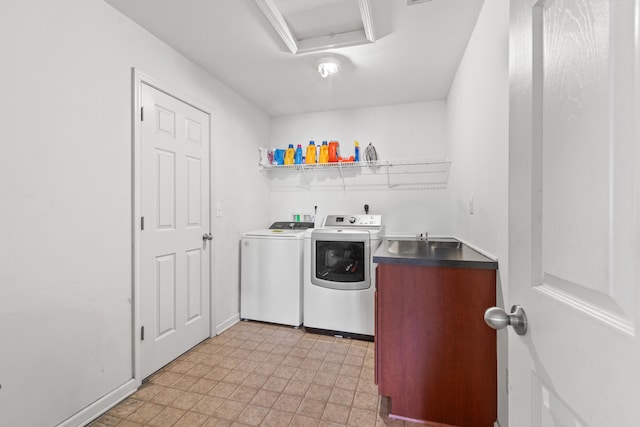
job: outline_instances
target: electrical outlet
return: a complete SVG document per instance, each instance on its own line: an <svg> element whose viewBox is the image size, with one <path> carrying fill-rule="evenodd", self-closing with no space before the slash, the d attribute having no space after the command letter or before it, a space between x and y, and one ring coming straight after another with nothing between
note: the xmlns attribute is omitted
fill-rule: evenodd
<svg viewBox="0 0 640 427"><path fill-rule="evenodd" d="M474 213L474 196L472 195L469 200L469 214L473 215Z"/></svg>
<svg viewBox="0 0 640 427"><path fill-rule="evenodd" d="M216 217L222 217L222 205L221 203L217 203L216 206Z"/></svg>

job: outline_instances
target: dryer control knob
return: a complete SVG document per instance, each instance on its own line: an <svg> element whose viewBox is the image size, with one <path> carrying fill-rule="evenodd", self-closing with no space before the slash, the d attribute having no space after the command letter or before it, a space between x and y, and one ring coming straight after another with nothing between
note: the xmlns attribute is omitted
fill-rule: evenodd
<svg viewBox="0 0 640 427"><path fill-rule="evenodd" d="M350 223L352 224L356 222L356 218L354 217L350 217L349 220Z"/></svg>

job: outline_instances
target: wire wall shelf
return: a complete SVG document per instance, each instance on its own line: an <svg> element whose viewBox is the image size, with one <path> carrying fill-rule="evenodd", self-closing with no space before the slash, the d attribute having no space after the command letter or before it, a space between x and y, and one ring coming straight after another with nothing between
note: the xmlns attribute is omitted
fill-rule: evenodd
<svg viewBox="0 0 640 427"><path fill-rule="evenodd" d="M436 189L442 189L447 187L449 172L451 161L438 159L436 160L412 160L408 161L400 160L387 161L341 162L336 163L260 166L260 170L265 172L271 191L314 190L374 190L387 189L391 190Z"/></svg>

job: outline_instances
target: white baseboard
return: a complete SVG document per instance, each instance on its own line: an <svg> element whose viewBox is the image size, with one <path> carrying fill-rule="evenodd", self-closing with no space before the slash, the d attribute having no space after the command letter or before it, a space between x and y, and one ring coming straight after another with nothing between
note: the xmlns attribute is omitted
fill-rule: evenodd
<svg viewBox="0 0 640 427"><path fill-rule="evenodd" d="M58 425L57 427L72 427L83 426L94 420L123 400L132 394L137 390L135 379L130 379L130 380L78 412Z"/></svg>
<svg viewBox="0 0 640 427"><path fill-rule="evenodd" d="M87 425L102 415L107 411L134 393L137 389L136 379L132 378L122 385L81 410L69 418L57 425L56 427L75 427ZM216 326L214 336L223 332L240 321L240 314L238 312Z"/></svg>
<svg viewBox="0 0 640 427"><path fill-rule="evenodd" d="M216 326L215 335L221 334L223 332L240 321L240 315L241 314L237 313L232 316Z"/></svg>

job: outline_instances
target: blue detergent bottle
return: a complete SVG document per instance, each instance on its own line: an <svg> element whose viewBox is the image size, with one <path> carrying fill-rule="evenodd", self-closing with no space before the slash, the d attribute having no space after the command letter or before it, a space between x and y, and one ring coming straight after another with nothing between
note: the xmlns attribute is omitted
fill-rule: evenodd
<svg viewBox="0 0 640 427"><path fill-rule="evenodd" d="M303 162L303 156L301 144L298 144L295 152L294 163L297 164L302 164Z"/></svg>

